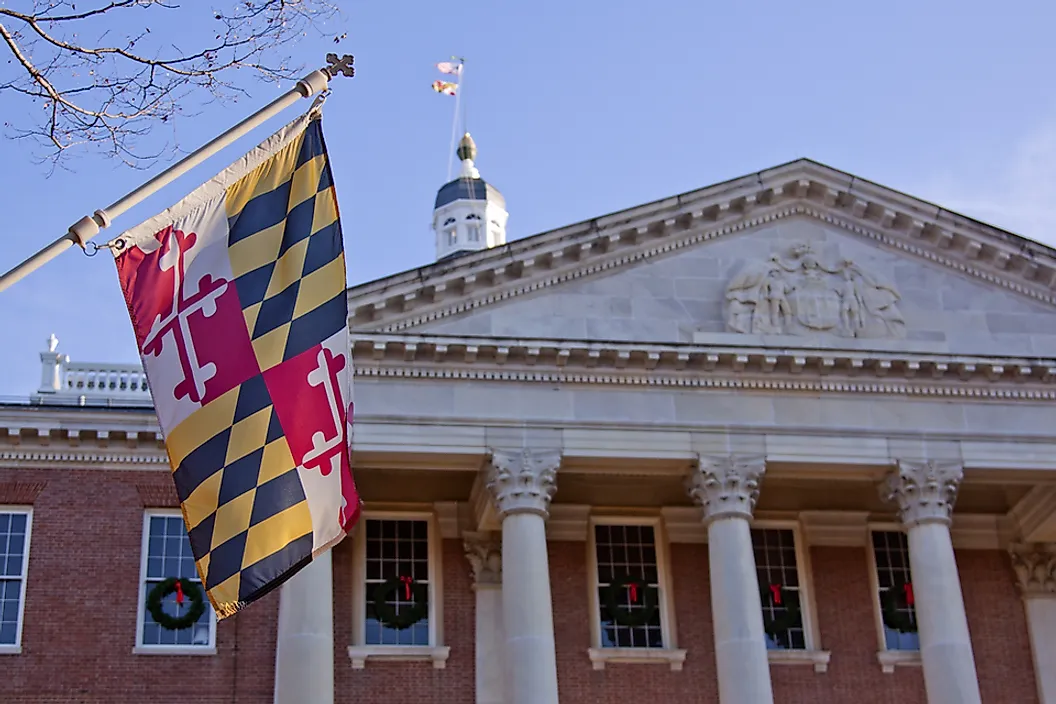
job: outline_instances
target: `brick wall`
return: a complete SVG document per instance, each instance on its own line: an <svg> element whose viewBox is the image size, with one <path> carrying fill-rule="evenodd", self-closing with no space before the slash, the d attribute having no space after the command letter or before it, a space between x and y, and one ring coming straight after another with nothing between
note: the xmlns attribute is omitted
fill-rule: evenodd
<svg viewBox="0 0 1056 704"><path fill-rule="evenodd" d="M559 542L550 545L559 686L562 704L591 704L618 700L633 691L636 699L674 704L717 702L717 675L714 657L707 546L671 545L672 574L679 647L689 649L683 672L673 672L665 665L609 664L604 671L594 671L586 652L590 642L587 607L588 581L584 543ZM822 648L832 652L828 672L816 674L810 665L771 665L775 701L784 704L813 704L817 702L853 702L857 704L927 704L921 667L899 667L891 674L883 674L876 658L877 640L867 554L864 548L817 547L810 550ZM1016 592L1006 555L997 551L958 551L957 556L984 703L1037 704L1024 611Z"/></svg>
<svg viewBox="0 0 1056 704"><path fill-rule="evenodd" d="M0 486L9 488L29 482L46 482L35 499L21 655L0 657L0 701L18 703L108 704L127 701L159 703L190 701L210 703L271 704L278 595L271 594L245 612L218 625L216 656L132 655L136 634L144 496L151 495L150 488L169 481L167 473L124 471L32 471L0 470ZM12 496L0 496L0 503L15 503Z"/></svg>
<svg viewBox="0 0 1056 704"><path fill-rule="evenodd" d="M442 540L444 644L452 646L445 669L435 669L431 662L388 662L368 661L363 670L353 670L346 649L352 642L352 540L346 540L336 547L334 553L335 681L336 691L335 704L374 704L378 702L413 702L417 704L470 704L474 703L475 659L473 641L475 626L475 594L472 589L469 564L463 554L461 540Z"/></svg>
<svg viewBox="0 0 1056 704"><path fill-rule="evenodd" d="M142 519L145 507L176 506L167 473L123 471L0 471L0 504L33 502L35 506L21 656L0 656L0 701L16 703L186 702L271 704L278 594L271 594L241 614L218 625L217 656L133 656L139 583ZM563 704L589 704L633 697L671 704L717 702L717 672L713 653L707 546L671 545L672 574L679 647L689 649L683 672L673 672L665 665L613 665L595 672L586 654L590 643L586 549L583 542L554 542L549 545L560 695ZM818 547L810 550L822 648L833 651L829 671L816 674L810 666L773 665L771 669L776 702L832 702L925 704L922 669L903 666L883 675L876 660L876 639L865 549ZM458 539L442 543L445 643L453 647L445 670L435 670L430 663L368 663L364 670L352 670L346 650L351 641L351 540L339 545L334 552L335 676L338 704L386 701L455 704L474 702L474 597L467 563ZM1024 612L1004 554L997 551L957 551L984 703L1037 704Z"/></svg>

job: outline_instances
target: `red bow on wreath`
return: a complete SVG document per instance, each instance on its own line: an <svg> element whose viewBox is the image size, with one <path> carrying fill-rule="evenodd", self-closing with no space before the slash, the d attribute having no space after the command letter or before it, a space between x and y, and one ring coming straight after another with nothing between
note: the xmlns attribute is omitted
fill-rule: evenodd
<svg viewBox="0 0 1056 704"><path fill-rule="evenodd" d="M405 600L410 601L412 597L412 588L413 578L409 576L400 576L399 579L402 584L403 584L405 592Z"/></svg>
<svg viewBox="0 0 1056 704"><path fill-rule="evenodd" d="M184 595L181 582L177 580L175 584L176 602L178 606L182 606L184 599Z"/></svg>
<svg viewBox="0 0 1056 704"><path fill-rule="evenodd" d="M777 584L770 584L769 589L772 596L772 601L775 606L782 606L782 586Z"/></svg>
<svg viewBox="0 0 1056 704"><path fill-rule="evenodd" d="M908 607L912 607L915 603L915 599L912 584L910 583L904 583L903 588L904 596Z"/></svg>
<svg viewBox="0 0 1056 704"><path fill-rule="evenodd" d="M626 586L628 586L630 603L636 603L638 600L638 582L631 582Z"/></svg>

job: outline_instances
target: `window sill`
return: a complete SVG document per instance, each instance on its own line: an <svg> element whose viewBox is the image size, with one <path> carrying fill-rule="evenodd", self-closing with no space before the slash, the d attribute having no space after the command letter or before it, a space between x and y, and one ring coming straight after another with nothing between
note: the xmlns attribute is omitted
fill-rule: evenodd
<svg viewBox="0 0 1056 704"><path fill-rule="evenodd" d="M896 667L922 667L921 655L919 651L911 650L886 650L877 652L877 659L881 666L883 673L890 674L894 672Z"/></svg>
<svg viewBox="0 0 1056 704"><path fill-rule="evenodd" d="M368 660L380 660L406 662L426 662L431 661L435 669L444 669L450 652L450 646L397 646L369 645L367 646L348 646L348 653L353 669L364 669Z"/></svg>
<svg viewBox="0 0 1056 704"><path fill-rule="evenodd" d="M133 648L132 653L135 655L170 655L193 656L205 656L216 655L216 650L215 646L144 646L140 645Z"/></svg>
<svg viewBox="0 0 1056 704"><path fill-rule="evenodd" d="M9 644L0 645L0 655L18 655L22 653L22 649L21 645Z"/></svg>
<svg viewBox="0 0 1056 704"><path fill-rule="evenodd" d="M637 648L588 648L588 655L593 665L593 670L603 670L608 663L645 664L669 664L671 671L682 671L687 652L685 649Z"/></svg>
<svg viewBox="0 0 1056 704"><path fill-rule="evenodd" d="M790 650L767 650L769 663L776 665L813 665L815 673L823 673L827 671L831 656L831 651L815 650Z"/></svg>

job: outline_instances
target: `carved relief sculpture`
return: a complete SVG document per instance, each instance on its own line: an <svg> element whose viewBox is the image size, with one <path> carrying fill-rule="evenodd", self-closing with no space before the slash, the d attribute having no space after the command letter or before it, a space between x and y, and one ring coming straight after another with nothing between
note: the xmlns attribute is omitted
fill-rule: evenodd
<svg viewBox="0 0 1056 704"><path fill-rule="evenodd" d="M831 266L824 263L816 256L811 245L807 243L793 245L785 255L774 253L766 263L751 265L734 277L727 288L727 326L730 331L752 334L802 335L829 334L851 338L905 338L905 321L897 305L901 297L893 286L865 272L851 260L842 260Z"/></svg>

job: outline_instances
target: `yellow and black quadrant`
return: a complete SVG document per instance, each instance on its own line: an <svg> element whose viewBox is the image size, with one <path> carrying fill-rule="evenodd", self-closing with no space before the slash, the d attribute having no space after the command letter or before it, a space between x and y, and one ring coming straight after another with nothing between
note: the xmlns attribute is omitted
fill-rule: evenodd
<svg viewBox="0 0 1056 704"><path fill-rule="evenodd" d="M345 265L337 202L320 122L314 119L301 136L228 190L229 256L243 313L260 370L265 371L312 347L347 325L347 303L345 297Z"/></svg>

